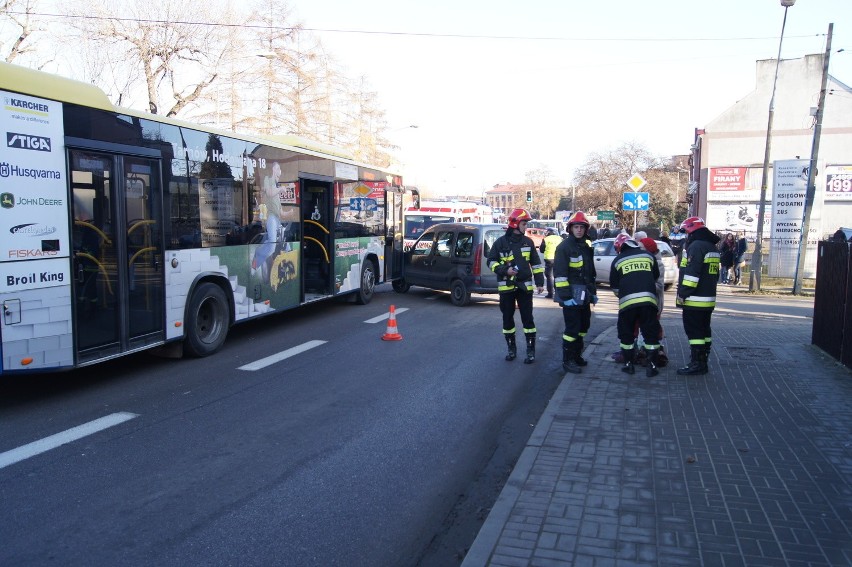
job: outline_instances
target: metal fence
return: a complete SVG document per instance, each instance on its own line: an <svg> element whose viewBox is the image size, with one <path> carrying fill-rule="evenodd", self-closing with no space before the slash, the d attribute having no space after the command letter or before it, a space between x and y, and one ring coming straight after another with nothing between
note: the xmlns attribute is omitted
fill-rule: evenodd
<svg viewBox="0 0 852 567"><path fill-rule="evenodd" d="M848 367L852 369L852 247L848 243L828 241L823 241L818 244L817 271L815 293L812 343Z"/></svg>

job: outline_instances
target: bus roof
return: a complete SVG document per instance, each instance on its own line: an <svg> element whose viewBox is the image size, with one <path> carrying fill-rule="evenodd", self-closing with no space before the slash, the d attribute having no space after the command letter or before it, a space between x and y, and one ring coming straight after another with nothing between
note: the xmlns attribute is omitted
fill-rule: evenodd
<svg viewBox="0 0 852 567"><path fill-rule="evenodd" d="M60 102L69 103L132 116L218 134L228 137L233 137L235 133L178 119L113 105L104 91L92 84L0 61L0 74L3 78L1 87L32 96L51 98ZM387 168L355 161L354 156L346 150L324 143L293 135L277 135L239 134L239 138L323 157L331 157L372 169L387 171ZM45 93L50 93L49 97L45 97Z"/></svg>

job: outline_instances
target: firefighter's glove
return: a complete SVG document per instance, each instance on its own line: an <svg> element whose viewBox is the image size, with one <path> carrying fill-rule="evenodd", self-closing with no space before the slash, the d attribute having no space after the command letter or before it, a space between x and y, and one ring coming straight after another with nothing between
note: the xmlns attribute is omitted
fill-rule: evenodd
<svg viewBox="0 0 852 567"><path fill-rule="evenodd" d="M570 307L577 306L577 305L576 301L572 298L563 302L563 305L567 307Z"/></svg>

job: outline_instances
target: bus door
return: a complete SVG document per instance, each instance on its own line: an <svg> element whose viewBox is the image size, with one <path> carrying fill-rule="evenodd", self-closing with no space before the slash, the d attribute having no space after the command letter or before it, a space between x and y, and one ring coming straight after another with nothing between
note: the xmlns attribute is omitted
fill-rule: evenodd
<svg viewBox="0 0 852 567"><path fill-rule="evenodd" d="M69 149L73 228L72 233L73 255L72 259L76 349L79 363L96 360L159 342L164 339L164 298L160 160L143 157L80 149Z"/></svg>
<svg viewBox="0 0 852 567"><path fill-rule="evenodd" d="M302 256L303 289L305 300L315 299L332 294L334 289L334 253L332 237L333 221L333 182L301 178L300 183L301 190Z"/></svg>
<svg viewBox="0 0 852 567"><path fill-rule="evenodd" d="M387 190L386 194L385 217L385 225L387 229L385 252L385 279L396 279L402 277L402 266L404 258L403 245L403 209L404 193Z"/></svg>

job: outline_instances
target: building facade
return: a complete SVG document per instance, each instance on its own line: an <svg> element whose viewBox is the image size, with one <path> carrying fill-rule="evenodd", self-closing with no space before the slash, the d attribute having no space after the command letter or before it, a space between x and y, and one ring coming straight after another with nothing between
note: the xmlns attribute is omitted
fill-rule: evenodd
<svg viewBox="0 0 852 567"><path fill-rule="evenodd" d="M695 182L690 185L690 213L702 216L713 231L740 233L753 240L756 235L760 202L769 107L777 65L777 80L763 223L764 250L770 250L769 274L789 278L789 268L796 260L788 256L801 238L801 223L823 73L824 54L816 54L797 59L757 61L755 89L702 128L696 130L691 159L692 178ZM829 75L825 100L815 179L815 192L808 240L814 250L818 240L849 224L852 217L852 89ZM805 276L811 277L815 263L815 253L809 253Z"/></svg>

